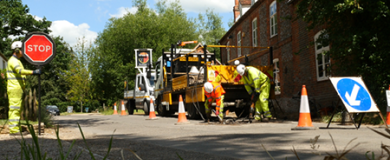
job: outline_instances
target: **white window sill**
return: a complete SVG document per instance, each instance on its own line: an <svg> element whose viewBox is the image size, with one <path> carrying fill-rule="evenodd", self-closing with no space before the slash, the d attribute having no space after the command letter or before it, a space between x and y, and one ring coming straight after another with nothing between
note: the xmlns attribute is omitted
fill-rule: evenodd
<svg viewBox="0 0 390 160"><path fill-rule="evenodd" d="M329 77L319 77L321 78L317 77L317 82L329 80Z"/></svg>

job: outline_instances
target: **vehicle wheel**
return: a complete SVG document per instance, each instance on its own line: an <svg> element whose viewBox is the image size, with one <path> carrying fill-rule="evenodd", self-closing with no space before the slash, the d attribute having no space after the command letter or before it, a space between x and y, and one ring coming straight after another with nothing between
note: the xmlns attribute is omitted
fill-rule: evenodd
<svg viewBox="0 0 390 160"><path fill-rule="evenodd" d="M167 116L167 114L168 114L166 109L161 103L161 99L159 98L156 100L157 108L158 115L164 117L162 116Z"/></svg>
<svg viewBox="0 0 390 160"><path fill-rule="evenodd" d="M144 101L144 105L143 103L144 109L143 107L145 114L145 115L149 115L149 111L150 107L149 109L150 104L148 103L146 102L148 101Z"/></svg>
<svg viewBox="0 0 390 160"><path fill-rule="evenodd" d="M128 103L127 101L126 105L128 112L129 115L133 115L134 114L135 104L133 100L128 100Z"/></svg>
<svg viewBox="0 0 390 160"><path fill-rule="evenodd" d="M200 114L196 108L193 103L186 103L186 106L189 119L200 119ZM199 110L202 110L200 109L202 108L198 107ZM201 104L200 102L199 104Z"/></svg>
<svg viewBox="0 0 390 160"><path fill-rule="evenodd" d="M236 108L235 109L235 113L237 117L238 118L242 118L248 116L249 112L249 110L250 106L242 106L244 107Z"/></svg>

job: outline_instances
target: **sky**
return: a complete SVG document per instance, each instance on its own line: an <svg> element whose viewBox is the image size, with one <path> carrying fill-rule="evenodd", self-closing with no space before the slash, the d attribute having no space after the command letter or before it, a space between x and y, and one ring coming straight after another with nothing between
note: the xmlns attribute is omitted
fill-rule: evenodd
<svg viewBox="0 0 390 160"><path fill-rule="evenodd" d="M97 38L98 34L102 32L111 17L121 17L128 12L134 13L138 10L133 7L133 0L53 0L25 0L21 2L29 7L29 14L33 15L37 19L42 19L43 17L52 22L52 26L49 28L53 31L49 35L63 37L66 42L72 46L76 45L79 38L85 37L85 39L92 42ZM198 17L199 12L200 13L204 14L207 9L211 9L221 17L226 31L229 29L228 22L233 20L233 12L234 0L180 0L180 4L189 17L194 18ZM154 9L158 0L147 0L148 7Z"/></svg>

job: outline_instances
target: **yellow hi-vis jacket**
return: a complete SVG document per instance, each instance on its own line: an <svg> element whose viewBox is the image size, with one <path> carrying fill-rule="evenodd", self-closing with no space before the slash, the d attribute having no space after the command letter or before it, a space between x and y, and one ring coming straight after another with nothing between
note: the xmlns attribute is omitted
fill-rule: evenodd
<svg viewBox="0 0 390 160"><path fill-rule="evenodd" d="M268 76L256 68L252 67L246 67L247 76L243 76L242 81L244 82L246 90L247 90L248 94L252 94L253 91L252 88L256 89L254 90L259 93L262 89L262 88L266 86L265 82L266 83L268 79Z"/></svg>
<svg viewBox="0 0 390 160"><path fill-rule="evenodd" d="M26 76L24 75L30 75L34 72L32 70L28 70L24 69L23 65L22 65L21 61L14 56L13 56L9 59L7 67L7 91L19 89L24 90L25 88L25 82Z"/></svg>

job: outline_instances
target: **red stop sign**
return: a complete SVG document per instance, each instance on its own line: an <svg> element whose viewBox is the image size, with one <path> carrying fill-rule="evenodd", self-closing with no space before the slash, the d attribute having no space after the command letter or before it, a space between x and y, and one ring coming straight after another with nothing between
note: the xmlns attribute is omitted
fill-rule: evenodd
<svg viewBox="0 0 390 160"><path fill-rule="evenodd" d="M25 59L30 63L34 65L44 65L48 63L54 58L55 54L55 44L53 40L47 34L43 33L33 33L27 35L23 42L22 51Z"/></svg>

